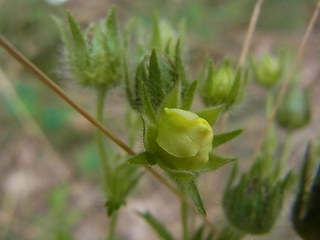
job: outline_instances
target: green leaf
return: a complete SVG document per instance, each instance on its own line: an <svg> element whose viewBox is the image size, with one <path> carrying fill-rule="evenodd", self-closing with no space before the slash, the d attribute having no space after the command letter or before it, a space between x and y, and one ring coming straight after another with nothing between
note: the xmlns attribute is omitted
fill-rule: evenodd
<svg viewBox="0 0 320 240"><path fill-rule="evenodd" d="M144 218L155 231L160 237L161 239L166 240L174 240L173 236L171 234L161 222L160 222L149 213L137 213L143 218Z"/></svg>
<svg viewBox="0 0 320 240"><path fill-rule="evenodd" d="M206 213L202 200L198 191L198 189L194 181L190 181L185 187L185 190L187 194L187 196L189 196L194 203L198 210L202 215L206 215Z"/></svg>
<svg viewBox="0 0 320 240"><path fill-rule="evenodd" d="M197 87L197 80L194 80L191 85L187 88L183 97L181 105L181 109L186 110L190 110L195 94L195 91Z"/></svg>
<svg viewBox="0 0 320 240"><path fill-rule="evenodd" d="M154 162L154 159L150 153L146 152L141 152L143 153L138 154L131 158L127 160L129 164L131 164L143 166L150 165L150 162Z"/></svg>
<svg viewBox="0 0 320 240"><path fill-rule="evenodd" d="M67 15L69 24L73 39L73 46L74 48L72 52L73 52L74 56L74 62L78 68L83 70L88 68L90 65L90 61L89 54L86 42L84 37L79 26L75 20L74 19L70 12L67 12Z"/></svg>
<svg viewBox="0 0 320 240"><path fill-rule="evenodd" d="M220 134L214 135L212 145L214 147L216 147L225 143L231 140L236 137L240 134L241 134L243 130L241 129L236 129L238 130L234 130Z"/></svg>
<svg viewBox="0 0 320 240"><path fill-rule="evenodd" d="M218 105L220 106L215 106L203 109L199 111L195 112L198 116L205 119L211 126L214 125L220 115L220 114L223 109L224 105Z"/></svg>
<svg viewBox="0 0 320 240"><path fill-rule="evenodd" d="M162 83L161 74L158 61L157 55L155 50L153 48L152 53L150 58L149 69L149 76L146 83L146 88L148 91L150 98L151 96L151 101L152 105L158 107L162 100L164 95L162 87Z"/></svg>
<svg viewBox="0 0 320 240"><path fill-rule="evenodd" d="M221 167L226 164L234 161L238 159L232 157L224 156L220 154L214 153L210 153L208 162L204 163L196 170L202 172L206 172L213 171Z"/></svg>
<svg viewBox="0 0 320 240"><path fill-rule="evenodd" d="M190 240L201 240L203 237L203 235L205 227L203 223L202 225L198 227L198 228L194 234L191 238Z"/></svg>

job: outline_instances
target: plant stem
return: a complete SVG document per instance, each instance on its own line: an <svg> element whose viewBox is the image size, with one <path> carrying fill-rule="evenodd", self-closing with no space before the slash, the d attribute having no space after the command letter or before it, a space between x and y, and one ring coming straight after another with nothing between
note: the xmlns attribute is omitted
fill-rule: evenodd
<svg viewBox="0 0 320 240"><path fill-rule="evenodd" d="M281 156L279 161L278 164L276 171L276 177L278 177L281 173L284 168L285 164L289 157L292 149L292 144L293 134L292 132L288 132L286 137L283 148Z"/></svg>
<svg viewBox="0 0 320 240"><path fill-rule="evenodd" d="M183 234L183 240L187 240L189 239L188 232L188 208L185 202L183 201L181 201L181 218Z"/></svg>
<svg viewBox="0 0 320 240"><path fill-rule="evenodd" d="M99 158L104 172L104 176L107 177L109 172L109 167L107 163L107 159L105 150L104 145L103 135L100 129L96 129L96 138L97 146L99 154ZM103 122L103 117L104 103L106 92L106 90L104 89L98 89L97 92L97 101L96 116L97 120L101 123Z"/></svg>
<svg viewBox="0 0 320 240"><path fill-rule="evenodd" d="M114 238L117 224L118 216L118 211L115 211L110 218L109 229L108 234L108 238L106 239L110 240L113 240Z"/></svg>

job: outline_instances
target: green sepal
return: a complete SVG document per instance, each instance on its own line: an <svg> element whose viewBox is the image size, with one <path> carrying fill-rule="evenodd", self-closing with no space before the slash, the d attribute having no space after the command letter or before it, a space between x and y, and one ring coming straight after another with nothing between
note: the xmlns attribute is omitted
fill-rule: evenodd
<svg viewBox="0 0 320 240"><path fill-rule="evenodd" d="M173 180L178 181L186 182L194 180L197 176L197 175L195 172L180 170L175 169L173 166L163 161L159 161L159 163L160 167L164 169L167 173Z"/></svg>
<svg viewBox="0 0 320 240"><path fill-rule="evenodd" d="M181 109L186 110L190 110L195 94L195 93L197 86L197 80L194 80L191 85L187 88L182 99L181 105Z"/></svg>
<svg viewBox="0 0 320 240"><path fill-rule="evenodd" d="M138 110L138 107L136 103L135 98L132 93L131 88L129 74L127 63L126 56L124 56L124 65L123 63L124 71L125 85L125 89L128 101L129 101L129 103L133 109Z"/></svg>
<svg viewBox="0 0 320 240"><path fill-rule="evenodd" d="M184 192L185 191L187 196L189 196L197 208L199 212L203 215L207 215L206 214L205 208L197 187L195 181L189 181L185 186Z"/></svg>
<svg viewBox="0 0 320 240"><path fill-rule="evenodd" d="M106 20L106 34L108 42L108 45L111 50L114 50L117 45L118 45L120 40L118 34L117 24L116 15L116 7L114 6L113 5L110 11L109 10L108 16Z"/></svg>
<svg viewBox="0 0 320 240"><path fill-rule="evenodd" d="M239 91L241 87L242 83L242 72L241 68L239 68L236 74L231 90L227 101L226 106L227 110L229 108L236 103L237 103L239 96Z"/></svg>
<svg viewBox="0 0 320 240"><path fill-rule="evenodd" d="M237 160L237 158L230 157L228 156L224 156L220 154L214 153L210 153L208 162L205 163L200 166L196 171L202 172L206 172L213 171L229 163Z"/></svg>
<svg viewBox="0 0 320 240"><path fill-rule="evenodd" d="M166 240L174 240L174 239L170 232L167 230L165 226L149 213L139 213L138 211L138 215L145 219L148 223L155 231L160 237L161 239Z"/></svg>
<svg viewBox="0 0 320 240"><path fill-rule="evenodd" d="M156 126L148 123L143 120L144 128L143 136L144 144L146 150L151 153L155 153L157 152L159 147L157 143L156 144L156 139L158 131Z"/></svg>
<svg viewBox="0 0 320 240"><path fill-rule="evenodd" d="M181 87L180 81L175 84L175 85L171 90L169 94L166 96L161 104L160 110L161 108L162 112L164 108L178 108L180 107Z"/></svg>
<svg viewBox="0 0 320 240"><path fill-rule="evenodd" d="M68 36L68 32L67 32L63 22L59 19L57 17L53 16L53 20L54 20L59 30L60 34L62 38L63 43L66 50L66 54L68 58L70 58L71 50L71 48Z"/></svg>
<svg viewBox="0 0 320 240"><path fill-rule="evenodd" d="M205 228L205 225L203 224L201 225L200 225L193 235L190 240L201 240L203 237L204 232Z"/></svg>
<svg viewBox="0 0 320 240"><path fill-rule="evenodd" d="M74 63L76 64L78 68L83 69L88 69L90 65L90 62L89 53L85 39L78 24L77 23L74 19L70 12L67 11L67 16L73 40L73 51L72 51L74 55L73 58Z"/></svg>
<svg viewBox="0 0 320 240"><path fill-rule="evenodd" d="M205 119L211 126L214 125L220 115L220 114L224 107L224 105L218 105L220 106L215 106L203 109L196 112L195 113L200 117Z"/></svg>
<svg viewBox="0 0 320 240"><path fill-rule="evenodd" d="M156 158L151 154L149 152L145 151L145 152L140 153L131 158L127 160L129 164L137 165L142 166L151 165L155 165L157 162Z"/></svg>
<svg viewBox="0 0 320 240"><path fill-rule="evenodd" d="M153 49L150 57L149 68L149 76L146 83L146 91L147 89L151 100L151 104L157 108L161 102L164 96L162 85L161 71L160 70L158 59L155 49Z"/></svg>
<svg viewBox="0 0 320 240"><path fill-rule="evenodd" d="M231 140L236 137L244 131L241 129L236 129L238 130L234 130L220 134L214 135L212 143L212 146L215 147L219 146Z"/></svg>
<svg viewBox="0 0 320 240"><path fill-rule="evenodd" d="M161 34L159 24L159 18L157 13L154 13L153 20L153 29L152 33L151 42L150 44L152 48L157 47L157 48L161 48L162 43L161 38Z"/></svg>
<svg viewBox="0 0 320 240"><path fill-rule="evenodd" d="M186 73L182 59L181 55L181 43L180 38L177 42L175 50L175 63L174 61L176 72L177 70L178 80L180 80L183 86L187 84L187 78Z"/></svg>

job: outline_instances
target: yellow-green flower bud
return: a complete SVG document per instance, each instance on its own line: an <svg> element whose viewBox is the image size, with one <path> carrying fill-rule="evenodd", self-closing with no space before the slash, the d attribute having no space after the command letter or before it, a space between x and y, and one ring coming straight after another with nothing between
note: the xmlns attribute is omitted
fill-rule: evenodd
<svg viewBox="0 0 320 240"><path fill-rule="evenodd" d="M282 67L278 58L272 56L267 54L266 53L256 65L253 63L254 72L257 83L267 88L270 88L274 86L278 83L281 78L282 74Z"/></svg>
<svg viewBox="0 0 320 240"><path fill-rule="evenodd" d="M159 146L159 153L162 159L173 166L180 170L194 170L198 166L208 161L210 152L212 148L213 131L210 125L206 120L191 112L179 109L172 109L164 108L165 112L163 117L159 122L157 127L158 129L156 141Z"/></svg>

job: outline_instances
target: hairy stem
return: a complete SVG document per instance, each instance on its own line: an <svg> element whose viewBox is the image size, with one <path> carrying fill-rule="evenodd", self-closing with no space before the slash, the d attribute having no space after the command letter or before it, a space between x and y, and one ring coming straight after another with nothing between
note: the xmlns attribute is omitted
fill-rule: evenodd
<svg viewBox="0 0 320 240"><path fill-rule="evenodd" d="M187 240L189 239L188 224L188 209L186 203L183 201L181 201L181 218L183 234L183 240Z"/></svg>
<svg viewBox="0 0 320 240"><path fill-rule="evenodd" d="M110 218L109 229L108 234L108 238L106 239L110 240L113 240L115 236L116 229L118 217L118 211L115 211Z"/></svg>
<svg viewBox="0 0 320 240"><path fill-rule="evenodd" d="M105 177L107 177L109 174L109 167L107 163L107 158L104 145L103 135L100 129L96 129L96 138L97 146L99 154L99 157L101 164L102 165ZM97 120L101 123L103 122L103 117L104 103L106 92L106 90L104 89L98 89L97 92L97 101L96 116Z"/></svg>
<svg viewBox="0 0 320 240"><path fill-rule="evenodd" d="M279 175L280 177L281 172L284 170L285 164L287 161L290 155L292 149L292 145L293 133L291 132L289 132L286 137L283 148L281 156L279 161L278 164L276 171L276 179Z"/></svg>

